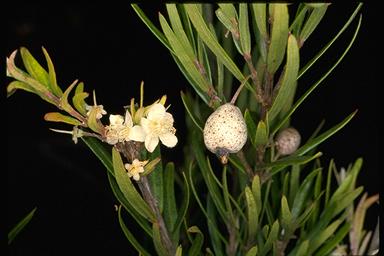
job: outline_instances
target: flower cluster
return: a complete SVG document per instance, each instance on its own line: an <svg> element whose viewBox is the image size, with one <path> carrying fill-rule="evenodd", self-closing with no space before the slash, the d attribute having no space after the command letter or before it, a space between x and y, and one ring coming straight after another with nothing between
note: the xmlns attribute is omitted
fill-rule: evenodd
<svg viewBox="0 0 384 256"><path fill-rule="evenodd" d="M110 115L109 118L110 123L106 128L106 142L113 145L119 142L130 141L144 142L146 149L152 153L159 143L160 140L166 147L174 147L178 141L175 135L176 130L173 126L174 121L173 117L165 108L161 103L155 103L147 109L139 120L139 124L135 124L129 111L127 110L124 117L120 115Z"/></svg>

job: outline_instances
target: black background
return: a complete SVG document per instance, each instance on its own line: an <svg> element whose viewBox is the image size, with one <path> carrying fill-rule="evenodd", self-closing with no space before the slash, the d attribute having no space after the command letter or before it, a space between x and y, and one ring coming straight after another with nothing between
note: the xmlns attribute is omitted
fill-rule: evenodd
<svg viewBox="0 0 384 256"><path fill-rule="evenodd" d="M115 200L110 190L103 166L81 142L74 146L70 136L54 134L47 128L63 126L45 122L42 118L46 112L55 111L54 107L42 101L35 95L20 91L6 101L6 119L3 124L6 128L8 181L7 198L8 230L23 216L33 208L38 207L35 217L9 248L12 255L60 255L76 253L95 253L112 255L130 255L132 251L119 226L114 208ZM104 105L109 113L121 112L123 106L128 104L131 97L138 99L141 79L145 81L145 100L147 104L167 93L180 141L176 148L164 151L169 159L179 164L182 158L183 137L185 133L184 112L179 94L180 90L186 90L189 86L168 52L144 25L128 4L56 4L22 4L15 6L7 16L6 27L6 56L21 46L26 46L38 60L43 61L42 45L48 50L55 65L58 81L64 89L75 79L84 80L87 91L96 90L98 102ZM293 125L300 130L304 139L308 137L322 119L326 119L325 129L330 128L356 109L360 110L356 116L344 129L322 145L320 149L324 154L322 160L325 165L329 159L335 158L338 167L346 166L360 156L364 157L364 164L358 182L371 195L379 192L379 125L377 120L382 116L378 103L379 67L377 6L366 3L363 7L363 20L361 30L353 47L343 61L296 113L293 119ZM343 25L357 4L340 4L331 5L319 27L312 35L301 50L302 64L309 60ZM357 19L330 51L299 81L299 95L320 78L322 73L337 59L353 34L353 28L357 23ZM157 22L157 11L165 14L163 5L142 5L143 9ZM368 225L372 228L378 213L378 206L374 206L368 215Z"/></svg>

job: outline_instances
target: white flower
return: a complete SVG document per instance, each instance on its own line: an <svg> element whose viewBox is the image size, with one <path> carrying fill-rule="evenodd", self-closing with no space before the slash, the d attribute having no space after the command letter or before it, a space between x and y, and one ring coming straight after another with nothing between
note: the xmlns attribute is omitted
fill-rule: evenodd
<svg viewBox="0 0 384 256"><path fill-rule="evenodd" d="M132 163L133 164L125 164L125 168L127 169L129 178L133 177L133 179L137 181L140 180L140 173L143 173L144 171L144 167L148 162L148 160L144 161L139 161L138 159L134 159Z"/></svg>
<svg viewBox="0 0 384 256"><path fill-rule="evenodd" d="M95 106L86 105L86 110L88 110L86 114L87 114L88 117L92 111L96 111L96 117L97 119L101 119L102 117L102 115L106 115L108 113L104 110L103 105L93 105Z"/></svg>
<svg viewBox="0 0 384 256"><path fill-rule="evenodd" d="M106 142L113 145L119 142L134 140L132 141L144 142L145 138L145 134L143 128L138 125L133 125L132 118L128 110L126 111L125 118L120 115L109 115L110 125L106 127Z"/></svg>
<svg viewBox="0 0 384 256"><path fill-rule="evenodd" d="M153 152L160 140L165 146L170 147L174 147L178 141L175 135L176 130L173 126L174 119L172 115L166 111L165 107L161 103L156 103L150 107L146 118L141 118L141 125L146 133L145 142L145 147L149 152Z"/></svg>

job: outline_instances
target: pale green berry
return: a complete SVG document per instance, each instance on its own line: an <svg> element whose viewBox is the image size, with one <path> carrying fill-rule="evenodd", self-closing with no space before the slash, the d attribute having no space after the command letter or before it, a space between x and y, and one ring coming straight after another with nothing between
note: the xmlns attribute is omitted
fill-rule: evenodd
<svg viewBox="0 0 384 256"><path fill-rule="evenodd" d="M235 153L242 149L247 139L247 129L245 121L239 108L229 102L216 109L208 118L205 124L203 133L204 137L204 142L208 150L216 154L220 157L223 164L227 162L228 153Z"/></svg>
<svg viewBox="0 0 384 256"><path fill-rule="evenodd" d="M280 155L290 155L294 153L298 148L300 144L301 140L301 137L299 133L295 128L291 127L289 128L283 129L283 130L279 132L277 136L276 135L275 143L277 150Z"/></svg>

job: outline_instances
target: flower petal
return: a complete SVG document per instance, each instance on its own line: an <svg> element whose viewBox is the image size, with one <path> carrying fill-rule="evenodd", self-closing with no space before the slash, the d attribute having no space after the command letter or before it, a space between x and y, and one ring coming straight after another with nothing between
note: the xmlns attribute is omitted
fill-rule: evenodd
<svg viewBox="0 0 384 256"><path fill-rule="evenodd" d="M149 127L150 121L146 118L141 118L140 124L146 134L149 134L150 133L150 129Z"/></svg>
<svg viewBox="0 0 384 256"><path fill-rule="evenodd" d="M126 126L131 127L133 126L133 123L132 118L129 111L127 110L125 114L125 118L124 123Z"/></svg>
<svg viewBox="0 0 384 256"><path fill-rule="evenodd" d="M123 124L124 120L123 116L119 115L112 115L112 113L109 117L110 124L113 126L115 125L119 125Z"/></svg>
<svg viewBox="0 0 384 256"><path fill-rule="evenodd" d="M157 137L149 136L147 135L145 139L145 146L148 151L152 153L158 144L159 142L159 138Z"/></svg>
<svg viewBox="0 0 384 256"><path fill-rule="evenodd" d="M158 103L157 103L153 105L152 105L148 111L147 119L148 118L150 120L157 120L163 118L165 114L166 113L165 108L162 104Z"/></svg>
<svg viewBox="0 0 384 256"><path fill-rule="evenodd" d="M176 136L173 133L169 132L167 133L165 133L159 136L161 141L165 146L169 147L173 147L177 144L178 140Z"/></svg>
<svg viewBox="0 0 384 256"><path fill-rule="evenodd" d="M130 134L129 132L128 139L131 140L140 142L144 142L145 140L146 134L141 126L137 125L134 125L130 130Z"/></svg>
<svg viewBox="0 0 384 256"><path fill-rule="evenodd" d="M140 179L140 177L139 173L135 173L133 176L133 179L137 181L141 180Z"/></svg>

